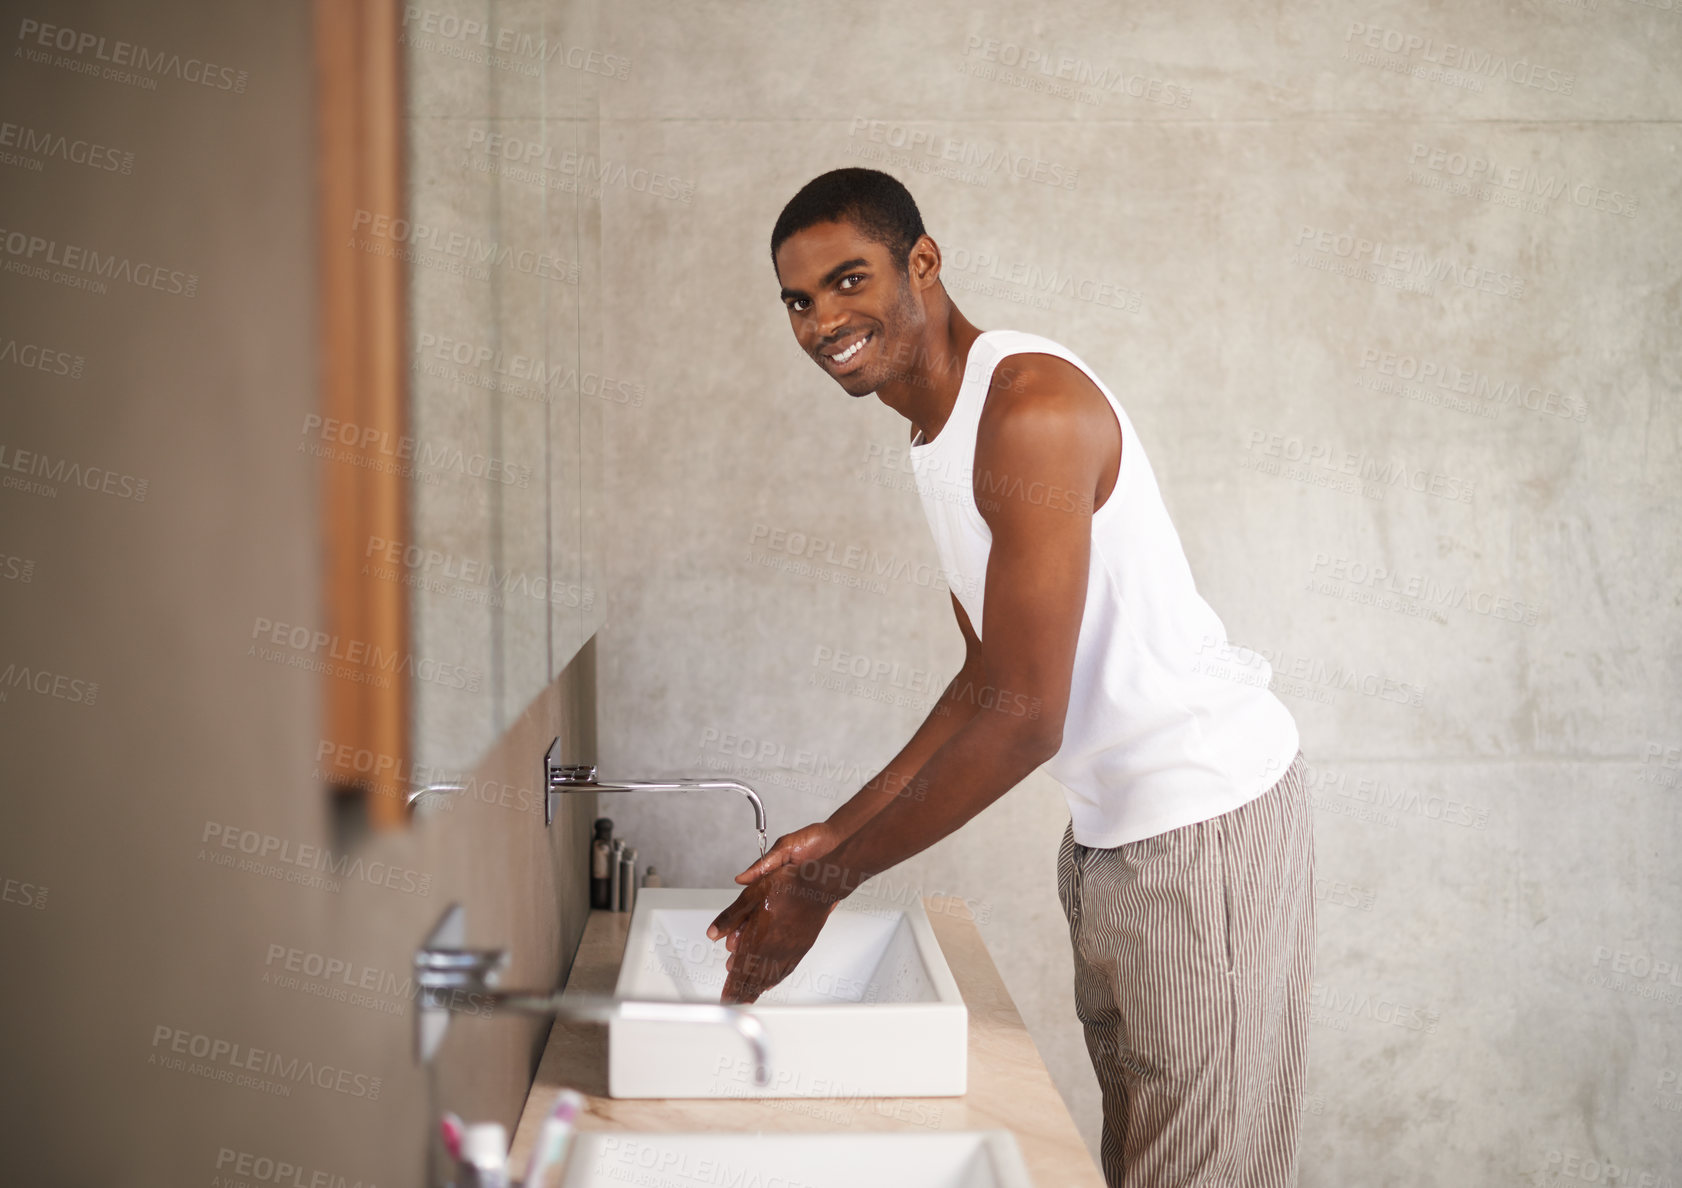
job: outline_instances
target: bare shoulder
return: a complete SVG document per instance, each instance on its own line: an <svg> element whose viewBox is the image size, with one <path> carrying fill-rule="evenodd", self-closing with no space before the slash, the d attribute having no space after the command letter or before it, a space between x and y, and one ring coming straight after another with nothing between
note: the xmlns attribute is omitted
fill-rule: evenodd
<svg viewBox="0 0 1682 1188"><path fill-rule="evenodd" d="M1100 494L1107 495L1106 474L1112 484L1119 447L1118 426L1104 394L1080 368L1060 357L1038 353L1021 353L1000 360L979 419L972 483L978 512L997 534L1016 526L1023 531L1044 532L1048 523L1080 536ZM1045 516L1053 512L1081 512L1083 517Z"/></svg>
<svg viewBox="0 0 1682 1188"><path fill-rule="evenodd" d="M1076 365L1059 356L1035 352L1010 354L999 361L992 375L978 425L978 443L999 442L1001 434L1038 438L1050 442L1059 438L1080 439L1101 435L1114 423L1106 398L1089 376Z"/></svg>

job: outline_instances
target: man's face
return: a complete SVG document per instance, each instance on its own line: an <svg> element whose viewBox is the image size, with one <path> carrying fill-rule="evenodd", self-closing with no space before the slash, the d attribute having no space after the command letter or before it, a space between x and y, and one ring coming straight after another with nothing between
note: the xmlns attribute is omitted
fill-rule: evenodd
<svg viewBox="0 0 1682 1188"><path fill-rule="evenodd" d="M869 395L891 380L903 377L906 361L915 358L925 320L924 307L911 286L906 272L895 266L887 246L867 238L849 222L828 222L814 225L789 237L777 250L775 263L790 324L801 347L852 396Z"/></svg>

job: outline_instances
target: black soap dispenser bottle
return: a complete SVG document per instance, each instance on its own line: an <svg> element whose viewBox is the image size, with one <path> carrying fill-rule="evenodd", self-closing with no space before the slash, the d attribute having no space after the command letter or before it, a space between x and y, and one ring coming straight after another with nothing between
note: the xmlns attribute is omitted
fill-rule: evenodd
<svg viewBox="0 0 1682 1188"><path fill-rule="evenodd" d="M594 839L591 844L590 863L590 907L596 910L612 910L614 906L617 871L612 852L612 820L604 817L594 821Z"/></svg>

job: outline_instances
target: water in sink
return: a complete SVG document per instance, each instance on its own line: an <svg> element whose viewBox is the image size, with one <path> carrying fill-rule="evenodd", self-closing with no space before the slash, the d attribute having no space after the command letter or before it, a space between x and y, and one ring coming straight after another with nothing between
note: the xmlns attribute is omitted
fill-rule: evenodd
<svg viewBox="0 0 1682 1188"><path fill-rule="evenodd" d="M832 913L813 948L784 981L757 1000L763 1005L808 1005L838 1003L906 1003L938 1001L916 946L913 932L902 911L839 911ZM729 955L723 940L710 941L705 934L717 912L687 909L659 909L652 913L652 945L645 962L643 988L659 997L718 1002L726 979L725 962Z"/></svg>

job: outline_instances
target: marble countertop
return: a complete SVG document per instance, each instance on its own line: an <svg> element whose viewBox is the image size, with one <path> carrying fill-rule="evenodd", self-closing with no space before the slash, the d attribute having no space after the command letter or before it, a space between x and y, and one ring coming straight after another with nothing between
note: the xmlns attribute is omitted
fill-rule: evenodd
<svg viewBox="0 0 1682 1188"><path fill-rule="evenodd" d="M517 1174L523 1170L542 1121L558 1090L566 1085L585 1095L588 1105L578 1124L580 1130L696 1132L897 1131L1010 1129L1037 1188L1103 1188L1103 1180L1050 1076L961 898L929 896L923 899L933 928L968 1009L968 1092L962 1097L928 1098L680 1099L617 1100L607 1096L607 1028L602 1024L557 1023L553 1026L512 1143L510 1167ZM566 987L568 993L612 994L628 934L630 914L592 911Z"/></svg>

